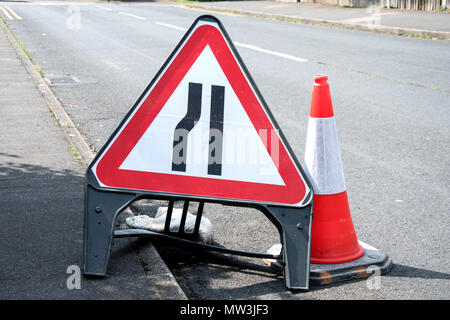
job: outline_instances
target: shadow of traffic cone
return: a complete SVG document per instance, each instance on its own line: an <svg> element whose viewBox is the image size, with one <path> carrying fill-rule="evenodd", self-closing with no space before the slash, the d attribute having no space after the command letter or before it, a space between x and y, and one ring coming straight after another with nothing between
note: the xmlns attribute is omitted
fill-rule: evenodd
<svg viewBox="0 0 450 320"><path fill-rule="evenodd" d="M305 155L305 170L309 177L314 189L313 212L313 219L311 236L310 283L318 285L328 284L351 279L368 277L377 267L380 274L389 271L392 266L392 260L384 253L358 240L355 231L350 212L338 141L330 92L327 76L320 75L315 77L314 82L308 126Z"/></svg>
<svg viewBox="0 0 450 320"><path fill-rule="evenodd" d="M313 89L305 152L305 166L314 188L314 200L313 209L314 219L312 227L311 244L311 263L324 264L342 263L354 260L364 255L364 249L358 242L350 213L336 129L335 122L327 76L316 76Z"/></svg>

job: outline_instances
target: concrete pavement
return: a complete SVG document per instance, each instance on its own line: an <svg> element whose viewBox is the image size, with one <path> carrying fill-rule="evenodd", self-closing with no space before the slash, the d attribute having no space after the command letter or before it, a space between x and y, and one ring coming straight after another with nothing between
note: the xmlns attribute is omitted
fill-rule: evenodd
<svg viewBox="0 0 450 320"><path fill-rule="evenodd" d="M318 4L296 3L290 3L275 1L219 1L217 2L194 2L187 5L192 8L204 9L213 11L247 15L294 22L300 23L325 25L344 28L397 34L403 35L436 38L441 39L450 39L450 14L448 12L427 12L377 8L373 7L369 8L352 8L333 6L329 6Z"/></svg>
<svg viewBox="0 0 450 320"><path fill-rule="evenodd" d="M0 299L186 299L184 294L151 243L127 239L120 239L114 243L107 278L89 279L79 276L82 265L83 227L83 198L85 166L74 144L68 142L67 137L55 119L64 116L55 116L55 106L40 94L44 93L36 76L36 70L28 72L33 67L5 25L0 20L0 134L2 138L0 142L0 241L1 245L0 276Z"/></svg>

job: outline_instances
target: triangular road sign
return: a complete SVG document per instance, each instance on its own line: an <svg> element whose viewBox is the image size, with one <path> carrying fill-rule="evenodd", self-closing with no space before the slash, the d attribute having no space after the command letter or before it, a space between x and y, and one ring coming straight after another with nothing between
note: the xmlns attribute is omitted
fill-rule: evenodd
<svg viewBox="0 0 450 320"><path fill-rule="evenodd" d="M311 190L300 166L232 43L219 21L212 16L202 16L196 20L153 80L96 157L90 169L102 188L139 190L152 193L189 196L232 201L299 206L309 203Z"/></svg>

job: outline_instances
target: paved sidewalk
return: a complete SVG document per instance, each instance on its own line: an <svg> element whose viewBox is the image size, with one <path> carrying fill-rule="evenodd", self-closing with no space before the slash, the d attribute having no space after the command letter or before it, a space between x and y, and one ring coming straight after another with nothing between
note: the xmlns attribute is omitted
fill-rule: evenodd
<svg viewBox="0 0 450 320"><path fill-rule="evenodd" d="M443 39L450 39L450 12L436 12L414 11L379 8L353 8L334 6L329 6L318 4L294 3L289 3L277 1L219 1L217 2L197 2L189 3L188 6L209 10L222 11L232 13L295 21L306 23L313 23L364 30L432 37Z"/></svg>
<svg viewBox="0 0 450 320"><path fill-rule="evenodd" d="M84 191L84 175L85 169L63 131L53 116L48 105L35 85L36 79L26 71L29 63L15 43L15 50L9 41L11 37L2 21L0 21L0 225L1 258L0 263L0 299L185 299L184 295L151 243L127 239L118 239L113 247L108 272L108 277L94 280L81 277L81 289L67 289L68 266L82 267Z"/></svg>

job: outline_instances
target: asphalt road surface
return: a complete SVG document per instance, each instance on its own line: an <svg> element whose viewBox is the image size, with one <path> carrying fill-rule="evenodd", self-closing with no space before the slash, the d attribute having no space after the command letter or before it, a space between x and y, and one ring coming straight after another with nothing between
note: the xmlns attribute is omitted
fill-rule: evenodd
<svg viewBox="0 0 450 320"><path fill-rule="evenodd" d="M303 160L310 101L314 74L327 74L329 78L351 211L358 239L387 253L395 263L391 272L382 277L379 288L370 287L365 280L312 288L309 292L292 293L285 288L283 278L269 269L261 260L223 256L216 254L194 254L169 248L161 248L161 253L190 298L195 299L450 299L449 274L450 151L450 42L355 31L220 14L216 14L227 30L298 158ZM0 13L44 75L78 128L98 151L169 55L195 18L205 12L188 9L174 3L67 3L59 2L0 3L13 9L20 18L9 19ZM279 241L278 232L263 215L255 210L206 204L205 214L215 225L215 242L230 248L262 252Z"/></svg>

